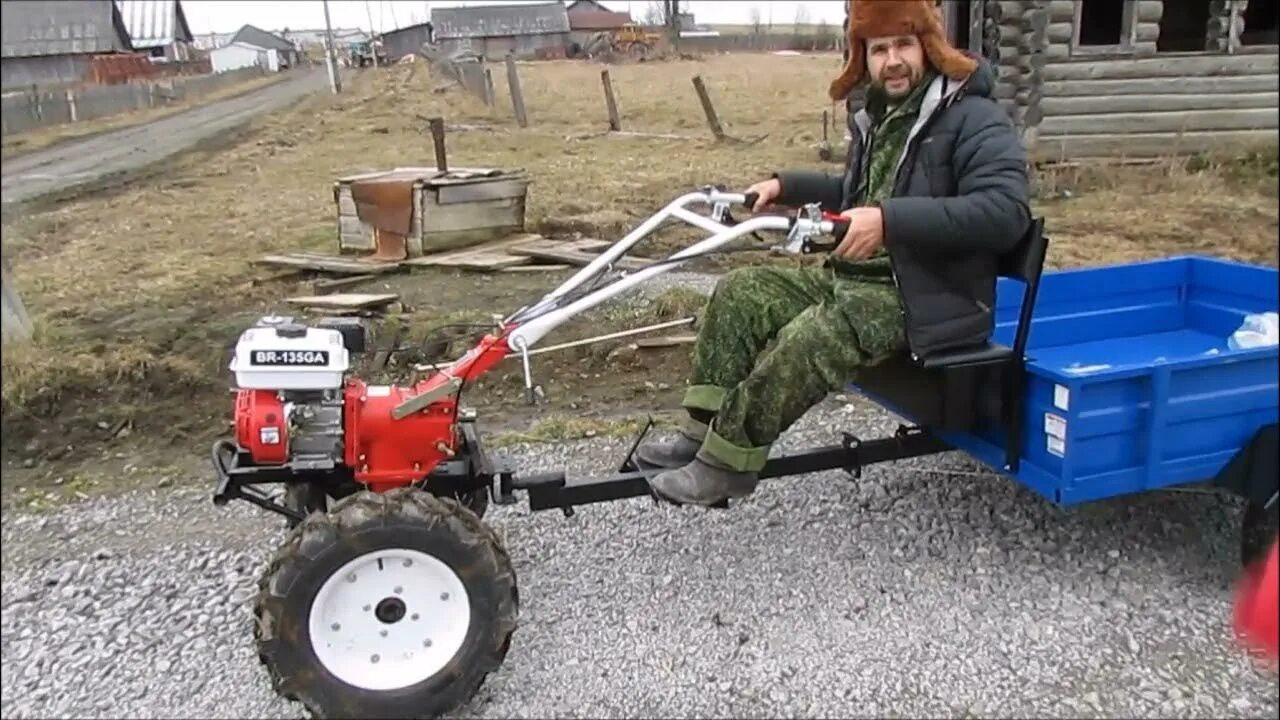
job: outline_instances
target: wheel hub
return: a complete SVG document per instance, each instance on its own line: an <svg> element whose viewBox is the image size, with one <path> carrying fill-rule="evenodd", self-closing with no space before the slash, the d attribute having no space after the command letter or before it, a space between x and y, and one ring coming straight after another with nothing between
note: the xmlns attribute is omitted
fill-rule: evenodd
<svg viewBox="0 0 1280 720"><path fill-rule="evenodd" d="M359 688L378 691L392 690L416 684L439 672L459 651L470 627L470 605L465 586L448 565L433 556L414 550L397 548L374 551L351 560L327 578L313 600L309 625L311 646L321 664L338 679Z"/></svg>

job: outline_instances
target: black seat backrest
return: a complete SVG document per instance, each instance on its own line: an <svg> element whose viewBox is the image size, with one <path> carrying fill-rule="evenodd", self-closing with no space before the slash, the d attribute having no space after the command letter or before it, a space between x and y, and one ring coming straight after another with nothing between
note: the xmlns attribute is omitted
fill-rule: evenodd
<svg viewBox="0 0 1280 720"><path fill-rule="evenodd" d="M1015 333L1013 349L1017 358L1023 357L1028 341L1033 313L1047 251L1048 240L1044 233L1044 218L1033 217L1026 233L1015 248L1000 259L998 270L1000 275L1025 282L1025 293Z"/></svg>
<svg viewBox="0 0 1280 720"><path fill-rule="evenodd" d="M1034 217L1031 222L1026 233L1013 250L1000 258L997 269L1000 276L1016 279L1028 284L1039 279L1047 252L1047 240L1044 235L1044 218Z"/></svg>

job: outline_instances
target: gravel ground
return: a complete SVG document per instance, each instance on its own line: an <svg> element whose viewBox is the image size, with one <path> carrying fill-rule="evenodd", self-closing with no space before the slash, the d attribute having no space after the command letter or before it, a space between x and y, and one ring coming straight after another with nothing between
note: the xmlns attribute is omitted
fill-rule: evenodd
<svg viewBox="0 0 1280 720"><path fill-rule="evenodd" d="M768 481L753 497L728 511L668 508L640 499L580 509L574 518L504 506L488 516L511 549L521 585L522 621L505 667L488 682L466 714L480 717L951 716L1276 717L1276 675L1255 669L1229 637L1230 589L1235 577L1237 505L1230 501L1192 494L1159 494L1062 511L955 455L872 467L855 483L838 473ZM207 477L192 477L174 487L86 501L43 515L11 513L4 517L0 712L5 717L299 717L300 708L274 697L252 650L247 600L268 552L283 536L282 524L249 505L214 508ZM836 440L837 429L890 430L893 420L876 410L834 398L793 427L782 445L792 449ZM567 466L572 473L609 472L628 443L597 439L514 451L533 470Z"/></svg>

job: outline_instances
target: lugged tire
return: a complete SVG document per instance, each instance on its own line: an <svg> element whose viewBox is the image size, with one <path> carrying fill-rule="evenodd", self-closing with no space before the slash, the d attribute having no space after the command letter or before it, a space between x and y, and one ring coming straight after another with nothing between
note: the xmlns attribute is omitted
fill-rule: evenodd
<svg viewBox="0 0 1280 720"><path fill-rule="evenodd" d="M275 555L261 579L255 609L255 638L259 656L278 695L301 703L315 718L433 718L456 710L472 698L488 674L498 669L505 659L518 619L518 593L516 575L498 536L471 511L456 501L411 488L400 488L380 494L362 491L335 502L327 514L314 513L296 527ZM329 576L355 557L383 548L404 548L423 552L445 563L463 584L469 600L470 623L459 650L440 671L414 685L387 691L370 691L342 681L324 666L311 646L309 619L313 600Z"/></svg>

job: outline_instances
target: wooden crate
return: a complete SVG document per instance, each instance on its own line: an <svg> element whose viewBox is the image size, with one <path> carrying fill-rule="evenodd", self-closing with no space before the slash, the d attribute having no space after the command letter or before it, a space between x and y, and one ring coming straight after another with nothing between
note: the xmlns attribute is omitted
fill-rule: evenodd
<svg viewBox="0 0 1280 720"><path fill-rule="evenodd" d="M334 198L337 211L339 252L374 252L374 228L358 218L350 186L353 181L371 178L403 178L413 180L413 209L407 245L409 257L419 257L430 253L474 246L524 231L527 190L530 181L523 173L481 168L454 168L444 175L434 167L413 167L338 178L334 184Z"/></svg>

